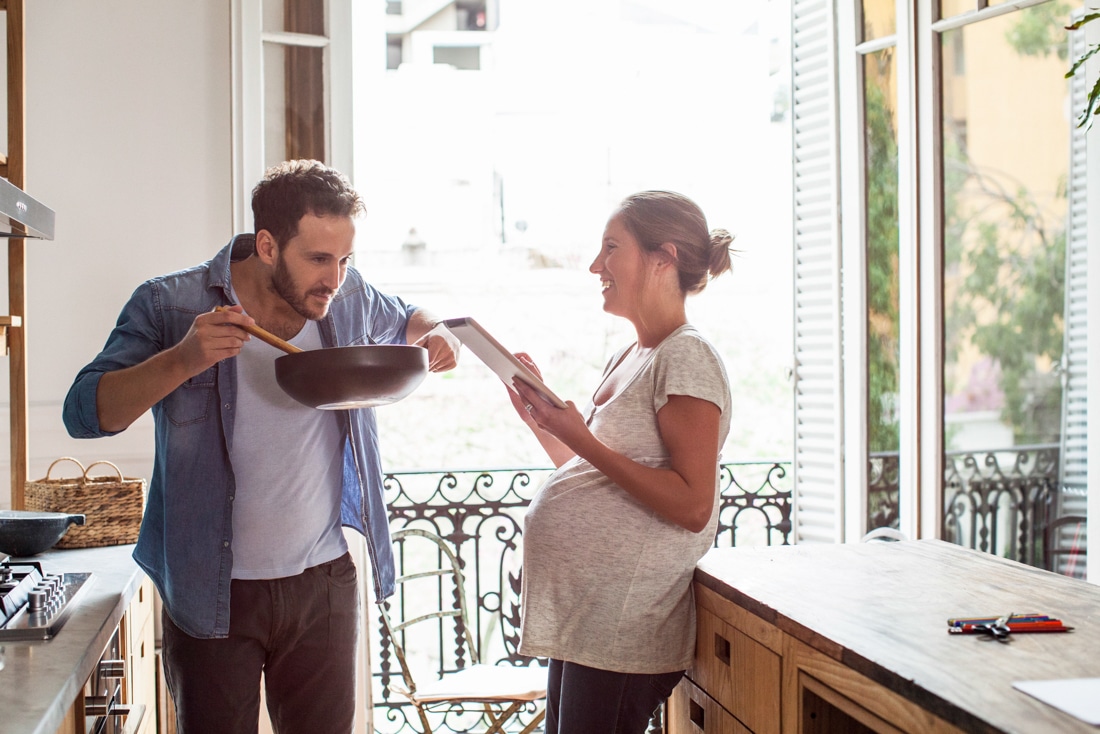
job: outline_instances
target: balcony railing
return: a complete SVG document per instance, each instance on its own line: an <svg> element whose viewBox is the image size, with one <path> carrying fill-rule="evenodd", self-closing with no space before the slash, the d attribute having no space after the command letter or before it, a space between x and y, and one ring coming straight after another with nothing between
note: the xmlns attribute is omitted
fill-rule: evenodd
<svg viewBox="0 0 1100 734"><path fill-rule="evenodd" d="M391 530L420 526L450 540L463 564L475 637L480 642L483 661L528 665L534 662L518 654L523 516L534 495L551 468L396 472L385 475ZM952 542L1045 568L1056 567L1051 529L1057 527L1058 445L1044 445L997 451L948 453L946 462L944 537ZM721 466L719 523L714 546L787 545L793 538L790 462L727 463ZM409 710L388 687L401 679L389 642L382 634L378 618L370 624L375 728L381 734L417 732L420 725L407 717ZM898 527L898 455L878 453L870 458L869 527ZM426 642L422 654L441 672L462 667L461 651L453 650L454 629L440 623L437 638ZM474 722L447 717L448 731L463 732ZM398 549L398 573L402 573L406 559Z"/></svg>
<svg viewBox="0 0 1100 734"><path fill-rule="evenodd" d="M411 526L428 529L452 542L463 563L467 581L468 604L476 637L481 643L483 661L525 665L533 662L518 654L523 516L537 489L552 469L496 469L486 470L395 472L384 477L392 531ZM778 462L752 462L721 465L721 495L716 546L790 544L792 528L789 464ZM400 673L388 640L381 631L380 619L369 625L374 636L371 642L375 731L385 734L420 731L415 716L389 688L391 682L400 682ZM421 654L440 670L452 670L461 665L450 641L454 638L453 624L440 622L437 639L430 640ZM445 721L449 731L461 732L474 723L451 714ZM406 561L398 549L398 574L402 573Z"/></svg>
<svg viewBox="0 0 1100 734"><path fill-rule="evenodd" d="M1057 443L980 451L954 451L945 453L943 538L960 545L1046 569L1083 577L1084 561L1066 563L1067 558L1074 558L1074 543L1083 538L1083 518L1066 517L1059 488L1060 447ZM870 458L869 527L898 527L898 454L878 453Z"/></svg>

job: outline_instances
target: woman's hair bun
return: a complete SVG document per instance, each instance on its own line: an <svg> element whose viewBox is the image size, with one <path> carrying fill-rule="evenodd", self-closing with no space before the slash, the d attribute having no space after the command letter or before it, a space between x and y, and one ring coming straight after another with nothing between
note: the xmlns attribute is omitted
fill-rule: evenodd
<svg viewBox="0 0 1100 734"><path fill-rule="evenodd" d="M732 270L732 250L730 246L734 238L726 229L712 229L710 234L711 251L709 256L708 267L709 276L713 278L727 271Z"/></svg>

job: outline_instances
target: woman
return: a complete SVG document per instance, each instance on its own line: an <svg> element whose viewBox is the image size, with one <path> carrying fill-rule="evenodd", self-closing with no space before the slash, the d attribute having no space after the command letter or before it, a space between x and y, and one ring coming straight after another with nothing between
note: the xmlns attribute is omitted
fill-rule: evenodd
<svg viewBox="0 0 1100 734"><path fill-rule="evenodd" d="M511 401L558 468L538 492L525 519L521 654L550 658L546 734L631 734L644 732L654 710L668 696L694 658L695 622L691 582L695 564L712 544L717 525L718 455L728 433L731 407L727 375L717 351L686 321L685 298L703 289L709 279L730 269L730 234L724 230L709 231L702 211L684 195L652 190L627 197L608 220L599 254L589 269L603 282L604 310L631 322L638 340L612 356L591 401L582 413L572 402L558 409L521 383ZM528 355L518 355L529 367L538 372Z"/></svg>

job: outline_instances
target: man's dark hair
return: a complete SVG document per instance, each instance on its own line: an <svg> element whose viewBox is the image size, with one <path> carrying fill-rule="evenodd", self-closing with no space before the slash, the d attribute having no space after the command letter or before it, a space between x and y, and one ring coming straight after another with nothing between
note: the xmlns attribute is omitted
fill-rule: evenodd
<svg viewBox="0 0 1100 734"><path fill-rule="evenodd" d="M357 216L365 212L364 204L346 176L316 160L290 160L271 167L252 191L252 206L256 233L266 229L281 246L297 234L299 221L306 213L318 216Z"/></svg>

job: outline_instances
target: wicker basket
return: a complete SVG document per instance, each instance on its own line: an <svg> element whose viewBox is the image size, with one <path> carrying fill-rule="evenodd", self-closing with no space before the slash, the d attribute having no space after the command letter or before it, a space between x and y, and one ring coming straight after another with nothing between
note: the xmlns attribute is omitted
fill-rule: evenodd
<svg viewBox="0 0 1100 734"><path fill-rule="evenodd" d="M25 487L25 502L27 509L46 512L81 513L87 517L85 525L71 527L54 548L81 548L128 544L136 542L144 508L146 481L142 478L125 478L117 466L106 460L95 461L86 468L73 457L61 457L51 464L44 478L34 481L27 481ZM71 462L80 468L80 476L68 478L50 478L54 467L61 462ZM114 475L88 476L91 469L101 465L108 467L114 471Z"/></svg>

